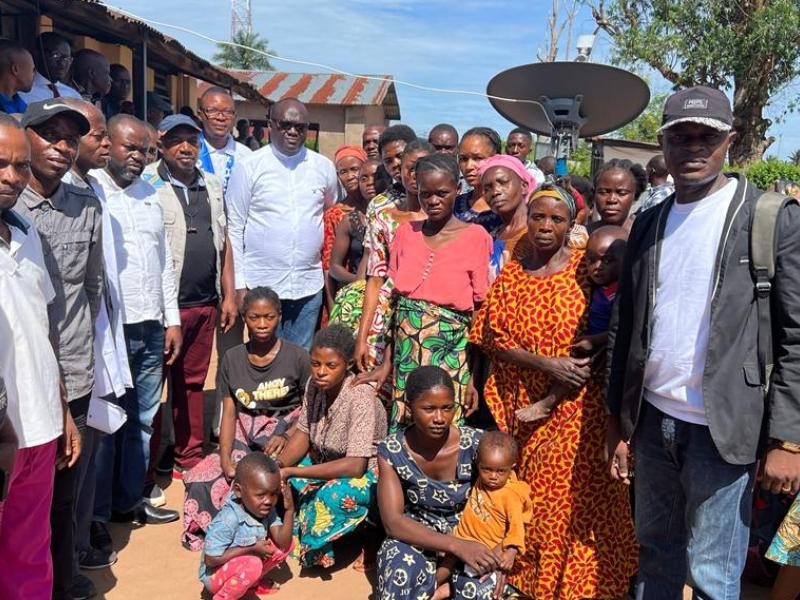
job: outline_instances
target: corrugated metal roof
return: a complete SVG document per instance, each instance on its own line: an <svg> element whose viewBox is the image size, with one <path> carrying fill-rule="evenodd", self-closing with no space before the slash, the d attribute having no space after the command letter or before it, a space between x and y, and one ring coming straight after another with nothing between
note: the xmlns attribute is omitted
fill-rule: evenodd
<svg viewBox="0 0 800 600"><path fill-rule="evenodd" d="M363 76L348 76L336 74L291 73L271 71L237 71L229 71L242 81L250 84L273 103L284 98L294 97L309 105L320 104L355 106L383 105L387 112L387 118L400 119L398 102L393 77L389 75L375 76L381 79L374 79Z"/></svg>

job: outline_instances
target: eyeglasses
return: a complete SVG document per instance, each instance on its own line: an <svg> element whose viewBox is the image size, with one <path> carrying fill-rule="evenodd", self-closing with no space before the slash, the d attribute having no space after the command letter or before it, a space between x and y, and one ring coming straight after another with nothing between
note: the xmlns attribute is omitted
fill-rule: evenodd
<svg viewBox="0 0 800 600"><path fill-rule="evenodd" d="M227 109L201 108L200 110L210 118L219 117L229 118L235 116L236 111L231 109Z"/></svg>
<svg viewBox="0 0 800 600"><path fill-rule="evenodd" d="M287 132L294 128L298 133L304 133L308 130L309 124L307 123L273 119L273 121L281 131Z"/></svg>
<svg viewBox="0 0 800 600"><path fill-rule="evenodd" d="M48 56L51 60L56 63L70 63L73 61L73 57L70 55L63 54L56 52L52 52Z"/></svg>

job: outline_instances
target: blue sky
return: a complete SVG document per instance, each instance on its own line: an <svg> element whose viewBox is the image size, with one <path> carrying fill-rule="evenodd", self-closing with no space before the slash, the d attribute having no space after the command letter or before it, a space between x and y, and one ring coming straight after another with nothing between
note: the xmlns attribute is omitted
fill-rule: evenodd
<svg viewBox="0 0 800 600"><path fill-rule="evenodd" d="M546 47L546 20L551 4L549 0L321 0L252 0L253 28L268 39L270 47L280 56L325 64L354 73L393 75L396 79L429 86L484 92L489 79L498 72L517 65L536 61L537 50ZM503 136L514 126L498 115L485 98L427 92L397 85L403 121L423 133L439 122L451 122L462 132L475 125L492 126ZM182 26L216 39L228 39L230 26L230 4L228 0L112 0L107 4L124 9L144 18ZM800 146L800 116L794 114L782 124L773 126L770 133L779 139L767 152L785 157ZM159 26L162 31L176 38L197 54L209 59L216 49L212 43L195 36ZM588 11L584 9L575 18L573 41L578 34L593 32L595 25ZM595 44L592 60L603 62L609 54L610 42L602 33ZM272 63L277 70L317 72L322 71L277 60ZM669 89L664 81L653 76L650 90L655 93ZM782 104L780 100L768 113L775 114Z"/></svg>

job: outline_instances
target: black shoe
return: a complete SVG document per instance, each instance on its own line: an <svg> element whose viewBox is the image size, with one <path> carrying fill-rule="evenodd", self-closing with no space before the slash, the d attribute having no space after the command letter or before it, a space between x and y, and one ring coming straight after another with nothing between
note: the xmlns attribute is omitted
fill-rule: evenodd
<svg viewBox="0 0 800 600"><path fill-rule="evenodd" d="M92 581L87 577L81 574L78 574L73 577L72 584L71 596L73 600L86 600L97 595L97 590Z"/></svg>
<svg viewBox="0 0 800 600"><path fill-rule="evenodd" d="M141 525L150 524L164 524L176 521L181 517L177 511L154 507L145 502L143 502L133 510L126 513L113 512L111 516L111 521L123 523L128 522Z"/></svg>
<svg viewBox="0 0 800 600"><path fill-rule="evenodd" d="M111 566L117 562L117 553L113 551L102 550L90 547L89 551L81 552L79 558L79 565L81 569L88 570L96 570L106 568Z"/></svg>
<svg viewBox="0 0 800 600"><path fill-rule="evenodd" d="M90 543L92 547L101 550L110 551L113 547L113 541L111 536L105 523L97 521L92 521L90 528Z"/></svg>

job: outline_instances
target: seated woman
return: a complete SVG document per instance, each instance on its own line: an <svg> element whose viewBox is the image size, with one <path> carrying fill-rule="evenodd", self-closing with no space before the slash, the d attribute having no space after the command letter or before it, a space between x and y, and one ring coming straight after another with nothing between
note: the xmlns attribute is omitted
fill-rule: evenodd
<svg viewBox="0 0 800 600"><path fill-rule="evenodd" d="M451 376L438 366L417 367L408 377L406 395L414 423L403 431L392 434L378 446L378 498L380 513L387 535L378 552L378 587L375 597L384 600L430 598L435 592L438 554L452 554L478 574L487 574L499 569L500 561L491 549L480 543L463 539L450 535L464 509L476 475L475 463L481 432L467 427L453 425L456 409L455 392Z"/></svg>
<svg viewBox="0 0 800 600"><path fill-rule="evenodd" d="M224 504L236 471L236 463L249 452L258 451L273 455L282 450L299 415L303 392L309 377L309 357L305 349L277 337L276 332L280 322L281 306L278 295L270 288L259 287L246 292L242 307L242 313L250 341L227 351L220 366L220 381L224 391L223 409L220 430L219 451L209 455L184 475L185 492L183 545L188 549L201 550L207 526Z"/></svg>
<svg viewBox="0 0 800 600"><path fill-rule="evenodd" d="M417 366L438 365L445 369L453 379L456 391L456 419L459 423L477 404L477 397L470 385L467 350L467 338L473 310L481 303L488 289L491 238L481 226L464 222L453 216L453 206L458 188L458 169L454 156L434 154L417 160L416 175L420 202L426 214L426 220L405 223L398 228L392 246L388 276L393 282L397 304L394 316L393 342L394 400L390 422L390 431L407 424L405 401L406 378Z"/></svg>
<svg viewBox="0 0 800 600"><path fill-rule="evenodd" d="M298 494L297 534L300 546L300 561L302 566L334 566L333 542L356 529L365 520L374 501L375 484L377 480L376 443L386 436L386 411L378 399L374 388L368 384L355 385L351 371L355 344L353 333L342 325L333 325L319 331L314 338L311 354L311 380L308 385L296 429L279 457L282 478L289 481ZM365 567L370 562L368 558L364 562Z"/></svg>
<svg viewBox="0 0 800 600"><path fill-rule="evenodd" d="M336 290L333 307L330 314L329 323L341 323L356 332L360 321L366 280L367 256L364 241L366 230L366 210L370 200L375 194L377 187L384 189L391 184L391 179L378 159L368 159L361 167L358 184L362 202L343 219L337 225L332 249L330 254L329 277L329 287Z"/></svg>

